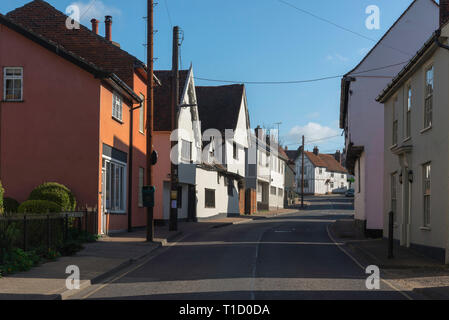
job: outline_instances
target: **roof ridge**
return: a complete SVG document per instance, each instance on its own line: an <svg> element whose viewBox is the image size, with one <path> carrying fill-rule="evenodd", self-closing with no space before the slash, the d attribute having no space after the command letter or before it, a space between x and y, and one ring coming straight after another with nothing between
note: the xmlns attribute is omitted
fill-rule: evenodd
<svg viewBox="0 0 449 320"><path fill-rule="evenodd" d="M31 6L36 3L44 6L53 11L53 12L68 18L69 16L63 12L59 10L46 1L44 0L34 0L29 2L22 6L10 11L6 15L7 17L15 13L15 12L19 12L26 8L26 7ZM109 46L115 50L122 52L128 55L128 56L145 65L145 63L127 51L115 45L107 40L99 34L97 34L80 22L79 23L80 27L87 31L92 35L97 37L96 38L104 43L104 44ZM16 23L18 23L22 26L28 30L29 29L18 22L14 19L10 18ZM59 46L63 46L58 43ZM69 51L71 50L65 49ZM47 37L42 36L45 38Z"/></svg>

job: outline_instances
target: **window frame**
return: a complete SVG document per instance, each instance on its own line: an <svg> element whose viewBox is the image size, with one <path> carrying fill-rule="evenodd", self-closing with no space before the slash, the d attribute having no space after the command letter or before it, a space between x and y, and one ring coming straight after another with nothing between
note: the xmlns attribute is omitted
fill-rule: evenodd
<svg viewBox="0 0 449 320"><path fill-rule="evenodd" d="M408 83L406 87L407 89L406 94L405 115L405 138L407 139L411 137L411 115L413 91L411 83Z"/></svg>
<svg viewBox="0 0 449 320"><path fill-rule="evenodd" d="M216 201L215 193L216 195L216 190L214 189L205 188L205 208L210 209L215 209L216 207ZM213 205L210 204L210 200L208 205L208 201L208 196L207 198L208 192L212 192L213 194Z"/></svg>
<svg viewBox="0 0 449 320"><path fill-rule="evenodd" d="M424 128L422 129L425 130L431 128L433 124L433 116L434 94L435 86L434 82L435 76L435 70L434 65L435 64L431 63L424 68L424 93L423 124ZM430 93L427 92L428 78L428 73L431 69L432 71L432 92ZM429 100L431 101L430 116L430 123L428 120L428 114L427 107L426 105Z"/></svg>
<svg viewBox="0 0 449 320"><path fill-rule="evenodd" d="M120 122L123 122L123 99L121 95L119 93L114 91L113 93L112 102L112 117ZM117 100L119 100L120 104L119 103L120 108L121 109L117 109ZM119 110L119 114L118 115L118 110Z"/></svg>
<svg viewBox="0 0 449 320"><path fill-rule="evenodd" d="M181 160L183 161L187 161L189 164L192 160L192 151L193 143L190 141L183 139L181 139ZM187 149L189 154L187 158L184 154L185 149L186 151Z"/></svg>
<svg viewBox="0 0 449 320"><path fill-rule="evenodd" d="M107 156L103 155L104 167L106 175L106 184L105 188L106 192L105 197L105 211L112 214L126 214L127 210L127 170L128 164L117 160ZM120 208L113 207L112 204L116 202L117 191L116 189L114 193L114 197L108 193L112 193L112 174L108 174L108 163L110 168L112 171L112 165L114 165L114 169L121 168L123 171L121 177L123 181L121 183L122 198L119 200ZM110 192L108 192L108 187L109 185ZM111 199L108 199L108 196L111 196ZM114 173L117 174L117 172Z"/></svg>
<svg viewBox="0 0 449 320"><path fill-rule="evenodd" d="M140 92L140 96L143 101L139 110L139 132L144 135L145 135L145 118L146 98L144 94Z"/></svg>
<svg viewBox="0 0 449 320"><path fill-rule="evenodd" d="M4 67L3 70L3 101L6 102L22 102L24 99L23 95L24 87L24 68L22 67ZM20 99L7 99L7 87L6 85L8 80L20 80L21 85L20 90ZM18 76L14 75L10 76L7 76L7 70L9 70L10 69L19 69L22 75Z"/></svg>

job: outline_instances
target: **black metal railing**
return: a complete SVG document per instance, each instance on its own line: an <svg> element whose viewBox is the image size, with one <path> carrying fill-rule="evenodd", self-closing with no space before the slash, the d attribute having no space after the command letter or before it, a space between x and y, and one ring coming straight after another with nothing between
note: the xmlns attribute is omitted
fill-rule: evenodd
<svg viewBox="0 0 449 320"><path fill-rule="evenodd" d="M84 211L44 214L5 214L0 216L0 260L3 256L3 253L14 248L20 248L26 251L38 249L46 249L47 253L51 249L56 249L62 245L76 234L84 233L94 235L98 235L98 214L96 210L84 210Z"/></svg>

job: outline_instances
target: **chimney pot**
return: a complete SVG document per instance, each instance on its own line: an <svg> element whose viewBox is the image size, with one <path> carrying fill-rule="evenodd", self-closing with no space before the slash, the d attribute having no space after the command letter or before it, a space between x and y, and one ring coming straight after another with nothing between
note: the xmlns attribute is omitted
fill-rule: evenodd
<svg viewBox="0 0 449 320"><path fill-rule="evenodd" d="M93 18L91 21L92 25L92 32L93 32L98 35L99 29L98 31L98 27L99 21L97 19Z"/></svg>
<svg viewBox="0 0 449 320"><path fill-rule="evenodd" d="M317 146L315 146L313 150L313 152L317 157L319 153L319 150Z"/></svg>
<svg viewBox="0 0 449 320"><path fill-rule="evenodd" d="M449 21L449 0L440 0L439 3L439 8L440 24L440 28Z"/></svg>
<svg viewBox="0 0 449 320"><path fill-rule="evenodd" d="M111 41L112 41L112 16L105 16L105 36L106 40Z"/></svg>

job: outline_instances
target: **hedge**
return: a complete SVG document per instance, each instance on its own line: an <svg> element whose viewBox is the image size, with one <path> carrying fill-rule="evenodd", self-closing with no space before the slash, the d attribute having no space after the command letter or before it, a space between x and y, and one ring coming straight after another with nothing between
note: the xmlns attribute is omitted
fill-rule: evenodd
<svg viewBox="0 0 449 320"><path fill-rule="evenodd" d="M57 203L61 207L63 211L74 211L76 207L76 200L73 194L70 189L63 185L58 183L51 182L49 183L45 183L35 188L31 193L28 200L44 200L51 201Z"/></svg>
<svg viewBox="0 0 449 320"><path fill-rule="evenodd" d="M5 197L3 201L4 212L7 213L16 213L18 212L18 208L20 204L18 201L12 198Z"/></svg>
<svg viewBox="0 0 449 320"><path fill-rule="evenodd" d="M62 211L62 210L61 206L51 201L45 200L27 200L20 205L18 209L18 213L31 213L36 214L57 213Z"/></svg>

